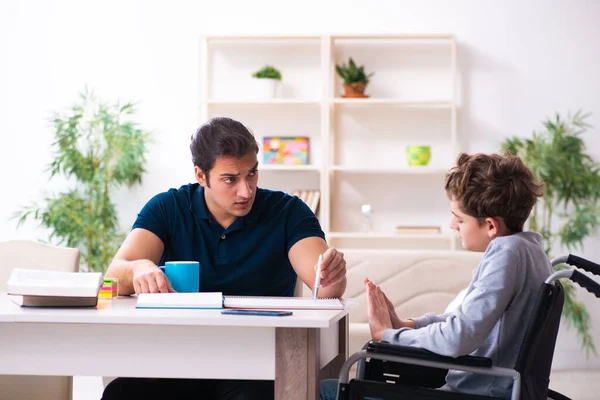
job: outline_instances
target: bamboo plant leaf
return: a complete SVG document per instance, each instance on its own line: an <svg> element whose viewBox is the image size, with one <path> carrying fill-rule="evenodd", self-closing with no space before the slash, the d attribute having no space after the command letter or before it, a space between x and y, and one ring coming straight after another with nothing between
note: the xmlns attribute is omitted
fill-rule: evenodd
<svg viewBox="0 0 600 400"><path fill-rule="evenodd" d="M586 120L591 114L578 111L573 115L564 118L558 113L542 122L544 130L533 133L531 138L510 137L501 144L502 149L520 157L532 171L545 185L545 195L534 208L528 222L529 227L541 234L545 251L550 256L558 244L571 251L582 251L584 240L597 232L600 224L600 166L587 152L582 135L591 127ZM590 332L590 318L584 306L575 300L573 287L569 282L565 282L565 303L563 314L568 323L576 330L581 341L582 348L588 355L596 351ZM552 220L557 220L559 224L553 227ZM557 269L566 267L561 265Z"/></svg>
<svg viewBox="0 0 600 400"><path fill-rule="evenodd" d="M74 181L72 189L47 197L40 203L27 206L12 215L20 227L27 219L38 220L40 225L50 230L50 242L80 249L82 264L89 270L104 272L124 238L124 234L120 231L116 209L111 199L112 192L122 187L129 187L140 182L145 171L146 155L152 134L143 130L130 118L136 111L134 104L130 102L124 104L103 102L96 98L93 92L86 87L79 95L79 100L67 110L52 117L51 124L54 131L53 159L49 165L50 179L58 175Z"/></svg>

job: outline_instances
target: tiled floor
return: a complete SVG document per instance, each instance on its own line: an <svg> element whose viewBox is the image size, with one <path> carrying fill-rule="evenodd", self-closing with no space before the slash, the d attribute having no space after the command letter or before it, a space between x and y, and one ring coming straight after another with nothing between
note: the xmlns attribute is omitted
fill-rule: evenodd
<svg viewBox="0 0 600 400"><path fill-rule="evenodd" d="M600 371L594 370L579 370L577 371L562 371L553 373L551 384L551 388L568 396L575 400L597 400L600 389ZM99 377L82 377L78 376L74 378L73 389L73 400L100 400L103 389L102 379Z"/></svg>

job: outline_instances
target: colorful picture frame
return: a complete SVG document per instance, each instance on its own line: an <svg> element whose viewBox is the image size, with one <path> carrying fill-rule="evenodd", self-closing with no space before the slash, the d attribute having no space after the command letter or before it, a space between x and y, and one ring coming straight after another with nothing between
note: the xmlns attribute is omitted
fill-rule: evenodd
<svg viewBox="0 0 600 400"><path fill-rule="evenodd" d="M264 157L262 162L266 165L272 165L276 164L283 165L305 165L309 163L309 137L263 137L263 151Z"/></svg>

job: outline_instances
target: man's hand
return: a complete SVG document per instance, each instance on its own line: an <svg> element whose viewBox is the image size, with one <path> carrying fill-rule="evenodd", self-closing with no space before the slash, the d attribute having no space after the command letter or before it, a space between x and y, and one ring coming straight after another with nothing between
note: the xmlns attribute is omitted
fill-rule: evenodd
<svg viewBox="0 0 600 400"><path fill-rule="evenodd" d="M385 296L380 288L367 279L366 285L368 304L368 320L372 338L379 341L383 339L383 334L386 329L392 329L393 327L388 308L385 300Z"/></svg>
<svg viewBox="0 0 600 400"><path fill-rule="evenodd" d="M342 253L334 248L329 248L323 255L323 260L321 264L321 279L320 283L321 287L326 287L337 283L343 280L346 275L346 262ZM315 263L315 271L318 267Z"/></svg>
<svg viewBox="0 0 600 400"><path fill-rule="evenodd" d="M145 293L164 293L175 292L165 274L151 261L147 260L146 262L141 263L135 267L135 270L133 278L133 283L136 294Z"/></svg>

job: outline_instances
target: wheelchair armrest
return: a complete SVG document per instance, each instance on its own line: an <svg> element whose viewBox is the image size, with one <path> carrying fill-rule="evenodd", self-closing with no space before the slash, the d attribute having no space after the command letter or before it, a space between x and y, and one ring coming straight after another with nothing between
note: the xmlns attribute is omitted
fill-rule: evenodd
<svg viewBox="0 0 600 400"><path fill-rule="evenodd" d="M395 345L387 342L377 341L369 341L366 347L367 352L379 354L383 354L399 356L430 361L442 362L456 365L476 367L492 368L492 360L484 357L470 356L451 357L447 356L443 356L421 348L406 346Z"/></svg>

